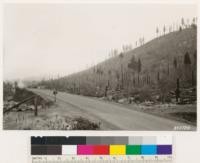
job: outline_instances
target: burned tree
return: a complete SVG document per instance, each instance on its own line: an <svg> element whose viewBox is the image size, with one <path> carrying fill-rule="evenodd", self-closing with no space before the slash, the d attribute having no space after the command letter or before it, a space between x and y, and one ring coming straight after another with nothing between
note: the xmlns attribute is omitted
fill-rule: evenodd
<svg viewBox="0 0 200 163"><path fill-rule="evenodd" d="M135 59L135 56L133 55L129 64L128 63L128 68L131 69L132 73L133 71L133 85L135 85L135 82L134 73L137 68L137 63Z"/></svg>
<svg viewBox="0 0 200 163"><path fill-rule="evenodd" d="M125 88L124 87L124 83L123 72L123 66L122 62L124 57L124 54L122 53L120 53L119 58L120 58L121 68L121 89Z"/></svg>
<svg viewBox="0 0 200 163"><path fill-rule="evenodd" d="M140 74L142 66L140 58L139 57L137 65L138 77L138 84L140 84Z"/></svg>
<svg viewBox="0 0 200 163"><path fill-rule="evenodd" d="M175 57L173 63L175 69L177 69L177 59Z"/></svg>
<svg viewBox="0 0 200 163"><path fill-rule="evenodd" d="M176 86L177 84L175 92L176 96L176 102L179 102L180 94L180 85L179 78L177 78L177 82Z"/></svg>
<svg viewBox="0 0 200 163"><path fill-rule="evenodd" d="M190 80L190 74L189 76L191 67L191 61L190 56L188 52L186 52L184 56L184 60L185 72L185 80L189 82Z"/></svg>
<svg viewBox="0 0 200 163"><path fill-rule="evenodd" d="M163 33L165 36L166 29L165 24L163 27Z"/></svg>
<svg viewBox="0 0 200 163"><path fill-rule="evenodd" d="M157 26L156 30L157 38L159 35L159 28Z"/></svg>

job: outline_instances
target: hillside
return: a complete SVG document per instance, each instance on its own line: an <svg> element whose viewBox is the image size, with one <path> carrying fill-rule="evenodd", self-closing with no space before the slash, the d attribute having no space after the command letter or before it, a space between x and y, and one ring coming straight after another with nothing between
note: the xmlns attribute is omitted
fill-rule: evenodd
<svg viewBox="0 0 200 163"><path fill-rule="evenodd" d="M178 87L190 90L196 86L196 62L197 40L197 29L191 27L183 30L169 33L154 39L141 46L129 51L120 53L119 55L104 61L93 67L75 74L54 80L43 81L39 84L48 88L61 90L63 91L90 96L99 96L99 97L112 95L113 97L117 94L121 96L130 97L134 97L142 96L139 100L154 100L152 94L160 96L156 98L164 98L168 97L170 93L174 95L177 88L177 78L179 81Z"/></svg>

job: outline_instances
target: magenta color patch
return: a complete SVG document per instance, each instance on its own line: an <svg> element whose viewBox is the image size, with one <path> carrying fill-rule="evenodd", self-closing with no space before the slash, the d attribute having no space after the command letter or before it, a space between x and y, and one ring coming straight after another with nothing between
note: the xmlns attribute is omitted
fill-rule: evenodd
<svg viewBox="0 0 200 163"><path fill-rule="evenodd" d="M93 153L93 146L91 145L78 145L77 150L77 154L80 155L92 155Z"/></svg>

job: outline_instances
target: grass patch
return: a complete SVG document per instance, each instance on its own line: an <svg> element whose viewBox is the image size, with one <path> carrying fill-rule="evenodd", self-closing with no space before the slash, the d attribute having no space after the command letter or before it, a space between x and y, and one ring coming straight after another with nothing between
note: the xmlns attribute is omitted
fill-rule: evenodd
<svg viewBox="0 0 200 163"><path fill-rule="evenodd" d="M72 130L96 130L100 129L100 124L94 123L95 122L90 122L90 121L82 117L79 117L74 119L74 123L72 128L74 129Z"/></svg>

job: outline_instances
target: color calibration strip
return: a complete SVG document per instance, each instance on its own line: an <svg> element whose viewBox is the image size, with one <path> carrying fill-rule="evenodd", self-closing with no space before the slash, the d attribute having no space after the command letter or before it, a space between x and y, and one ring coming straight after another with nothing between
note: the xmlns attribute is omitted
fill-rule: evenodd
<svg viewBox="0 0 200 163"><path fill-rule="evenodd" d="M108 156L139 155L172 155L172 136L163 136L159 137L151 136L145 136L143 137L139 136L134 137L31 137L31 155L56 155L61 156L65 155L82 156L90 156L95 155L104 156L108 155Z"/></svg>

